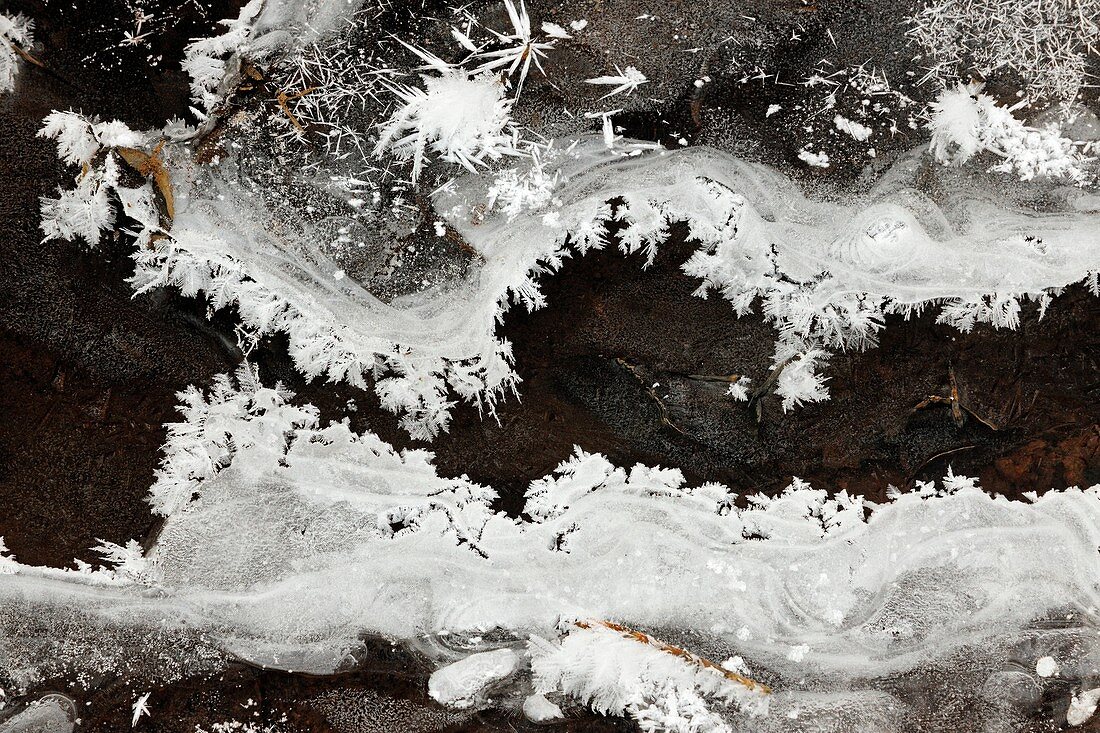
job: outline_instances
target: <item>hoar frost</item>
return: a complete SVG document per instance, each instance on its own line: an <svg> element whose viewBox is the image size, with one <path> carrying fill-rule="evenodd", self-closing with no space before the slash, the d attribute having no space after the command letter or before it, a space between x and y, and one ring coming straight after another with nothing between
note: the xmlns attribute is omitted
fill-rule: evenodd
<svg viewBox="0 0 1100 733"><path fill-rule="evenodd" d="M0 13L0 93L8 93L14 90L16 77L19 71L19 65L20 55L16 49L20 49L24 51L34 45L33 32L34 24L32 20L21 14L6 14Z"/></svg>
<svg viewBox="0 0 1100 733"><path fill-rule="evenodd" d="M401 103L382 129L375 151L376 155L388 149L413 162L412 177L414 181L420 176L427 150L436 153L442 160L460 164L472 171L478 166L497 160L514 149L513 136L506 131L510 121L511 100L506 98L504 87L495 76L484 74L472 76L463 69L445 67L438 76L422 76L423 88L393 84L392 91Z"/></svg>
<svg viewBox="0 0 1100 733"><path fill-rule="evenodd" d="M529 643L532 672L537 692L545 693L558 691L578 699L600 714L630 715L643 731L662 731L681 733L706 730L716 733L730 733L731 728L712 707L711 700L734 705L742 712L755 717L766 713L768 688L646 635L603 622L579 621L564 624L567 633L558 644L535 636Z"/></svg>
<svg viewBox="0 0 1100 733"><path fill-rule="evenodd" d="M496 335L497 321L510 306L542 307L536 276L556 270L564 255L605 246L612 225L622 252L642 252L649 264L674 222L688 222L701 247L682 268L703 281L698 293L720 292L741 315L758 304L779 333L771 374L744 375L781 396L785 410L827 398L827 385L818 373L830 350L872 347L886 316L938 305L941 320L967 330L979 323L1015 327L1023 298L1049 302L1050 292L1100 269L1096 238L1086 233L1082 217L1062 216L1056 224L1013 214L988 231L927 230L925 209L915 210L903 189L875 192L866 205L816 206L774 174L698 147L680 156L620 139L607 112L601 112L610 149L594 152L590 139L541 146L521 141L509 122L513 97L489 71L520 73L555 43L533 34L526 6L507 2L511 32L488 32L508 48L484 53L476 43L461 64L447 64L427 52L407 47L426 64L420 86L389 82L395 103L390 117L379 120L377 152L411 159L414 178L432 158L463 166L472 173L435 191L436 227L448 237L457 231L476 254L467 278L450 289L428 290L393 304L382 302L336 263L313 251L272 212L242 194L228 175L181 159L171 141L164 148L180 202L170 233L156 210L157 192L150 182L136 189L115 185L116 154L94 161L75 189L44 202L46 235L95 241L113 225L113 200L140 223L133 284L139 292L175 285L188 295L204 292L216 308L233 303L253 336L280 331L289 335L291 356L302 373L375 388L384 407L399 415L410 435L427 440L446 429L454 402L464 400L493 415L496 401L517 388L509 345ZM951 92L933 119L933 152L954 159L990 149L1017 175L1079 175L1082 161L1060 138L1024 126L987 99ZM259 28L269 7L252 0L219 36L191 44L187 64L198 103L211 110L241 56L271 51ZM75 164L127 143L100 138L109 123L69 121L58 152ZM645 75L629 67L598 81L620 80L625 94L641 83ZM859 138L865 127L838 114L834 124ZM802 157L810 165L828 165L826 156L806 148ZM518 154L517 165L483 171L490 164ZM1047 157L1029 156L1035 135ZM644 181L647 170L666 182L656 187ZM732 398L751 397L735 386ZM1038 239L1047 252L1030 252ZM479 29L468 23L463 38Z"/></svg>
<svg viewBox="0 0 1100 733"><path fill-rule="evenodd" d="M1001 162L992 165L990 170L1014 174L1025 182L1039 176L1069 179L1080 184L1095 180L1095 174L1088 171L1086 166L1093 161L1084 156L1073 142L1062 137L1057 129L1040 129L1026 126L1012 115L1011 110L998 105L992 98L959 85L943 92L931 105L931 119L929 124L932 134L930 149L935 158L943 163L961 165L980 153L989 152L1001 158Z"/></svg>

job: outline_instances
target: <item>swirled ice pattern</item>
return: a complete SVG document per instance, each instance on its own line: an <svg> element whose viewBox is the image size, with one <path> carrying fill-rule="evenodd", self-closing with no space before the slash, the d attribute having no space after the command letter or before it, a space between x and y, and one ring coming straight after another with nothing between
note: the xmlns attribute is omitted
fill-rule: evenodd
<svg viewBox="0 0 1100 733"><path fill-rule="evenodd" d="M779 497L738 496L717 483L688 488L679 471L639 465L627 470L579 449L551 475L531 484L522 520L492 510L493 489L438 475L426 451L397 451L371 433L356 436L343 423L320 428L316 410L288 405L286 394L261 387L246 373L207 400L188 400L187 423L179 426L158 482L180 480L179 468L216 455L228 467L174 488L182 494L149 556L111 571L64 571L26 567L9 557L0 587L0 668L19 680L45 673L54 661L41 657L42 634L26 634L28 617L54 619L52 649L70 668L110 666L85 645L66 646L65 634L88 635L90 629L138 628L153 645L189 632L217 649L257 663L317 672L334 670L364 632L408 640L443 634L481 634L494 627L517 637L551 634L560 617L601 617L652 630L715 659L738 654L777 691L768 719L752 721L753 730L901 730L919 720L926 730L1014 730L1051 682L1034 675L1038 658L1057 658L1061 683L1095 680L1100 651L1095 625L1100 619L1100 487L1051 491L1026 503L987 495L969 479L948 475L941 486L923 485L880 506L842 493L832 497L797 480ZM66 613L75 607L86 621L75 625Z"/></svg>
<svg viewBox="0 0 1100 733"><path fill-rule="evenodd" d="M564 257L607 245L609 225L621 250L654 254L674 222L686 222L699 248L682 269L701 279L700 296L717 289L740 314L757 304L778 330L775 366L823 349L872 347L888 313L939 307L941 320L968 331L978 322L1015 328L1023 302L1034 298L1042 309L1059 289L1086 278L1095 290L1100 258L1097 198L1079 189L1046 187L1043 212L1030 201L1017 202L960 172L934 168L919 150L896 163L870 192L848 202L814 201L781 173L704 147L670 151L623 143L612 151L595 139L554 146L517 175L555 181L531 207L494 206L494 175L463 177L435 194L434 207L478 254L462 278L386 301L344 272L319 241L264 206L260 197L236 182L240 167L228 160L212 172L180 156L171 161L177 174L177 214L170 237L136 254L135 288L178 285L187 293L205 292L217 306L236 302L243 320L258 332L286 331L294 360L305 374L364 384L370 375L385 407L404 416L404 426L416 437L429 438L447 426L453 396L489 407L517 385L509 345L495 335L501 315L512 305L543 306L536 277L557 268ZM919 191L917 179L935 180L936 198ZM798 392L783 395L785 407L801 402ZM310 178L300 185L332 187Z"/></svg>

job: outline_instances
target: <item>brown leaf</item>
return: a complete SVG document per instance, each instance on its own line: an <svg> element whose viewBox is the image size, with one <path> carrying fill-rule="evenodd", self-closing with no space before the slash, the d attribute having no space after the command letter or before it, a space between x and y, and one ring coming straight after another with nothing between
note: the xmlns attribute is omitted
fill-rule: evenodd
<svg viewBox="0 0 1100 733"><path fill-rule="evenodd" d="M163 144L163 140L151 154L136 149L124 147L115 148L119 155L127 164L147 178L151 178L156 188L160 193L164 202L169 225L174 218L174 199L169 172L167 168L159 157L159 153Z"/></svg>

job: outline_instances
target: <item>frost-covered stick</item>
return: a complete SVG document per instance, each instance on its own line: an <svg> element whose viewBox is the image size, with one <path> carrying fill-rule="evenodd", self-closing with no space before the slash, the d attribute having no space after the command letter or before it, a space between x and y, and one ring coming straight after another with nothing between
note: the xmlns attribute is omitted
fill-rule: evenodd
<svg viewBox="0 0 1100 733"><path fill-rule="evenodd" d="M666 643L646 634L615 623L604 620L575 620L571 624L581 629L590 629L594 627L602 627L620 634L625 638L654 647L660 651L685 660L691 664L716 671L728 679L741 685L751 691L758 691L764 694L771 694L772 690L769 686L737 673L726 669L707 659L696 655L681 648Z"/></svg>
<svg viewBox="0 0 1100 733"><path fill-rule="evenodd" d="M703 665L699 657L620 626L604 622L582 621L561 624L565 635L558 644L532 635L528 645L535 691L543 694L556 691L575 697L601 714L629 714L644 731L671 733L731 733L731 728L720 713L711 709L710 701L735 705L742 712L754 717L767 712L770 691L762 685L716 665Z"/></svg>

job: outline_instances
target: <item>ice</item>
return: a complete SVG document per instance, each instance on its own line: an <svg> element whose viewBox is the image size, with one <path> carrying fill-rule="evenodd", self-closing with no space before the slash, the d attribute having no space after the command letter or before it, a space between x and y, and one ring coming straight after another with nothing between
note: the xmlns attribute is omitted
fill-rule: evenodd
<svg viewBox="0 0 1100 733"><path fill-rule="evenodd" d="M264 391L259 397L219 395L220 404L263 403L266 410L220 418L235 449L230 463L199 482L195 498L170 513L139 582L118 574L29 568L10 558L0 590L7 627L0 643L0 661L16 679L32 678L42 659L42 635L14 620L33 616L49 624L80 607L79 644L53 645L47 658L79 660L103 670L125 662L127 651L96 639L140 635L144 649L171 649L190 633L212 647L258 664L319 673L336 670L364 633L411 640L447 633L555 636L561 618L612 619L720 660L736 653L804 715L842 694L847 716L864 707L921 712L897 681L943 666L952 670L963 706L981 704L988 720L1000 720L1021 704L1020 686L996 683L1000 669L1034 669L1043 656L1056 656L1067 680L1084 679L1100 654L1096 635L1085 632L1100 607L1100 487L1051 491L1025 503L985 494L972 479L950 474L942 486L924 484L881 505L842 493L833 498L798 481L776 498L754 495L742 509L729 489L717 484L687 487L679 471L642 466L625 469L581 450L530 489L525 520L491 510L492 489L437 474L428 452L396 450L370 433L355 435L343 423L322 427L311 409L281 410L289 396L245 379L236 389Z"/></svg>
<svg viewBox="0 0 1100 733"><path fill-rule="evenodd" d="M297 367L307 375L364 384L373 378L384 407L404 416L403 424L416 437L429 438L447 427L452 399L474 402L491 414L495 402L518 388L509 346L495 334L499 319L509 307L539 308L544 304L536 277L557 270L563 258L605 244L605 227L615 221L623 252L642 251L650 261L673 222L684 221L701 247L682 267L701 282L698 295L719 291L739 314L748 312L759 298L764 315L778 330L777 364L824 349L873 347L886 315L940 307L940 320L969 331L977 322L1012 328L1028 298L1046 304L1060 289L1100 270L1100 237L1084 191L1052 190L1060 205L1041 214L987 190L958 171L940 171L944 196L936 200L917 190L916 179L925 174L920 151L898 161L871 193L847 202L813 201L781 173L704 147L669 152L622 143L612 152L594 138L544 150L534 170L465 176L436 193L433 206L479 255L456 280L386 301L353 277L334 278L344 267L325 243L309 234L325 227L298 228L293 211L273 209L235 182L236 168L226 162L212 171L172 160L178 207L171 238L138 253L134 286L141 290L175 284L188 294L203 292L218 306L236 301L245 324L257 332L285 331ZM787 407L827 397L810 372L794 381L793 368L780 384ZM538 196L525 189L510 199L504 191L541 181ZM358 226L365 241L389 235ZM768 375L747 375L761 384Z"/></svg>
<svg viewBox="0 0 1100 733"><path fill-rule="evenodd" d="M522 708L523 712L527 719L533 722L549 722L563 718L563 713L560 707L549 700L543 694L533 694L525 698Z"/></svg>
<svg viewBox="0 0 1100 733"><path fill-rule="evenodd" d="M516 670L520 663L520 658L513 650L505 648L492 651L475 653L434 671L429 679L428 688L429 695L438 702L460 709L472 706L479 695L489 686L506 678Z"/></svg>
<svg viewBox="0 0 1100 733"><path fill-rule="evenodd" d="M1100 688L1095 688L1073 696L1067 714L1067 725L1074 726L1083 725L1091 719L1100 703Z"/></svg>
<svg viewBox="0 0 1100 733"><path fill-rule="evenodd" d="M75 728L78 717L77 709L74 701L64 695L52 692L30 703L27 708L5 721L0 722L0 733L71 733Z"/></svg>
<svg viewBox="0 0 1100 733"><path fill-rule="evenodd" d="M1044 656L1037 661L1035 669L1037 676L1045 678L1059 674L1059 667L1055 659L1049 656Z"/></svg>

